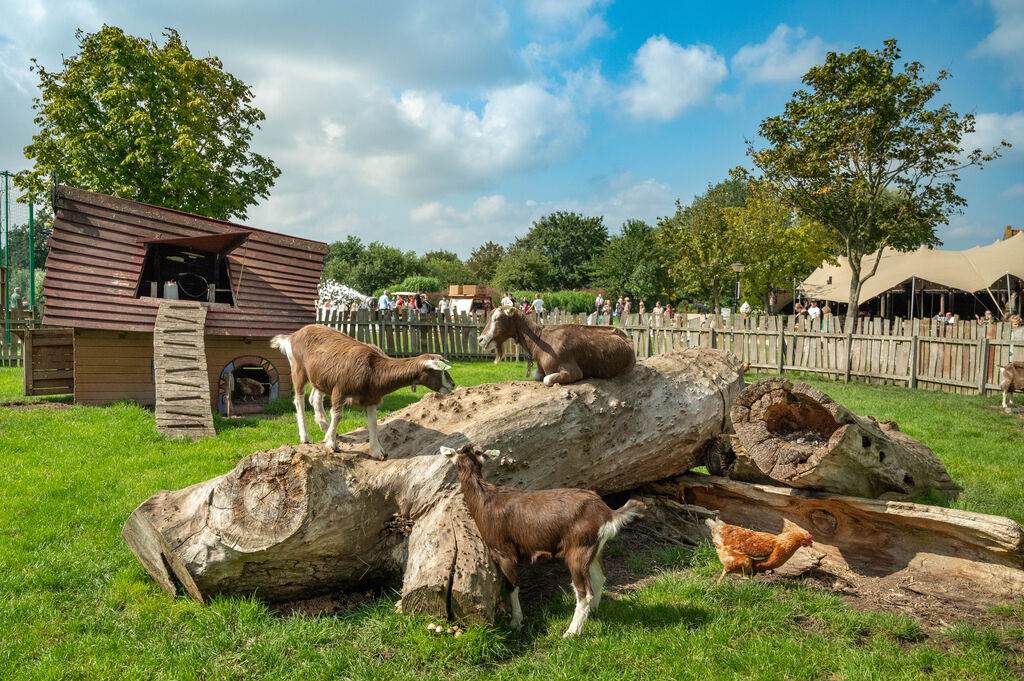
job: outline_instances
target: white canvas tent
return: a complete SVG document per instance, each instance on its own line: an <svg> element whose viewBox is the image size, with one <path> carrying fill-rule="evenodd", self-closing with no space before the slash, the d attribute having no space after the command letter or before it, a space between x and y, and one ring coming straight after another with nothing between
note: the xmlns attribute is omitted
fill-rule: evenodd
<svg viewBox="0 0 1024 681"><path fill-rule="evenodd" d="M908 282L916 279L918 290L925 285L969 293L977 293L995 303L993 289L1006 292L1008 288L1006 278L1010 277L1010 290L1016 290L1024 276L1024 232L1019 232L1010 238L996 242L988 246L975 247L964 251L947 251L923 247L913 252L902 253L889 249L884 249L876 274L864 283L860 298L861 304L888 291L902 287ZM802 288L809 298L845 303L849 296L851 272L846 258L839 258L839 264L834 266L826 264L816 270L803 283ZM874 265L876 255L864 258L863 272L868 272Z"/></svg>

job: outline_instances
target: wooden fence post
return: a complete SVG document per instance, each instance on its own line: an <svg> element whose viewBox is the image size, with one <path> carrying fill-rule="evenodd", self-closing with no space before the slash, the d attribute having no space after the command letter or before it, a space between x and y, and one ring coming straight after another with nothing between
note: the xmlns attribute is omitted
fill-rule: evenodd
<svg viewBox="0 0 1024 681"><path fill-rule="evenodd" d="M979 367L978 390L979 394L986 395L986 385L988 376L989 352L989 339L986 334L980 341L979 348Z"/></svg>
<svg viewBox="0 0 1024 681"><path fill-rule="evenodd" d="M785 367L785 324L784 320L780 320L780 317L775 317L775 321L778 327L777 360L778 358L778 372L780 375L784 373Z"/></svg>
<svg viewBox="0 0 1024 681"><path fill-rule="evenodd" d="M918 337L919 326L911 319L911 358L910 365L909 388L917 388L917 381L919 349L919 335Z"/></svg>

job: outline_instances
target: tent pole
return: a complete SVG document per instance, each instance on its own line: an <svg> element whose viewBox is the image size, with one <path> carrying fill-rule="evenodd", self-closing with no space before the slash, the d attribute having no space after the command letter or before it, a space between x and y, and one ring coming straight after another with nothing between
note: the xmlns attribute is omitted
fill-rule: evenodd
<svg viewBox="0 0 1024 681"><path fill-rule="evenodd" d="M910 305L910 310L909 319L912 320L914 319L914 306L916 294L916 274L912 276L912 285Z"/></svg>

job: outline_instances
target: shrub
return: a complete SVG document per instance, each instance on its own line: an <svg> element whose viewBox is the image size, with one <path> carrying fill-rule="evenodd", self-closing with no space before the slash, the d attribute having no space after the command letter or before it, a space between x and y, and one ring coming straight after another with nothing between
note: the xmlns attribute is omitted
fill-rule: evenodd
<svg viewBox="0 0 1024 681"><path fill-rule="evenodd" d="M408 291L413 292L417 291L428 292L434 292L442 290L442 285L439 279L435 277L415 275L408 276L400 283L390 288L391 291Z"/></svg>
<svg viewBox="0 0 1024 681"><path fill-rule="evenodd" d="M555 291L553 292L540 292L541 297L544 301L545 309L550 311L556 307L561 311L571 313L588 313L594 310L595 294L583 291ZM513 291L512 294L518 302L525 296L529 302L533 301L536 291Z"/></svg>

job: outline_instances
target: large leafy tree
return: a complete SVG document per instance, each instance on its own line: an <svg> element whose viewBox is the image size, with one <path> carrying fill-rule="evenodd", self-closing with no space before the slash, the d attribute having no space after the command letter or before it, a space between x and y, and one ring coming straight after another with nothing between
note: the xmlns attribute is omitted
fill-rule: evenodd
<svg viewBox="0 0 1024 681"><path fill-rule="evenodd" d="M805 278L825 261L835 261L831 254L833 233L822 225L802 217L782 202L769 183L748 177L739 170L735 176L745 178L750 193L742 207L727 207L724 213L730 240L736 248L737 256L745 266L742 276L744 298L759 301L767 307L772 291L789 290L795 281Z"/></svg>
<svg viewBox="0 0 1024 681"><path fill-rule="evenodd" d="M323 281L332 280L350 286L355 286L354 275L355 268L366 249L359 238L353 235L348 235L344 241L336 241L330 244L321 277Z"/></svg>
<svg viewBox="0 0 1024 681"><path fill-rule="evenodd" d="M444 250L426 252L422 257L421 264L423 272L427 276L436 278L439 283L439 288L445 289L452 284L462 284L469 283L470 275L466 266L461 260L456 253Z"/></svg>
<svg viewBox="0 0 1024 681"><path fill-rule="evenodd" d="M880 257L865 259L887 247L902 251L940 243L934 229L967 202L956 192L959 170L997 158L998 149L986 153L977 148L965 157L960 149L963 136L974 130L974 115L957 115L948 104L927 108L949 74L941 70L934 81L925 81L919 61L897 64L901 55L895 40L888 40L878 52L857 48L846 54L828 53L825 63L811 68L802 79L807 88L796 92L781 115L764 119L759 132L769 145L756 150L751 142L748 152L788 205L797 209L802 215L827 227L834 234L835 254L847 257L852 273L846 321L848 329L856 318L862 284L875 273Z"/></svg>
<svg viewBox="0 0 1024 681"><path fill-rule="evenodd" d="M175 30L165 29L163 45L127 34L119 28L105 25L95 33L77 32L79 53L63 59L61 71L50 71L33 58L33 67L40 77L40 95L34 103L39 131L24 151L35 167L17 176L18 185L38 196L45 196L52 171L61 182L100 192L222 219L245 218L247 207L266 197L280 171L270 159L250 151L251 138L265 115L250 103L253 97L249 86L226 71L217 57L195 58Z"/></svg>
<svg viewBox="0 0 1024 681"><path fill-rule="evenodd" d="M523 290L542 291L551 288L557 288L550 286L552 273L554 269L550 260L541 251L519 245L512 247L507 255L498 265L493 280L493 285L502 291Z"/></svg>
<svg viewBox="0 0 1024 681"><path fill-rule="evenodd" d="M488 241L472 251L470 257L465 263L474 283L482 285L492 284L498 266L507 254L504 247L492 241Z"/></svg>
<svg viewBox="0 0 1024 681"><path fill-rule="evenodd" d="M601 217L586 217L574 212L557 211L534 222L529 233L517 242L519 246L540 251L551 264L549 284L553 289L575 289L587 286L590 282L590 260L603 250L608 241L608 233Z"/></svg>
<svg viewBox="0 0 1024 681"><path fill-rule="evenodd" d="M681 288L689 292L710 297L716 313L721 309L721 297L735 278L730 265L739 258L738 248L726 217L726 208L744 206L748 193L747 183L737 178L733 178L708 188L704 195L696 197L691 204L684 208L677 199L675 216L660 219L658 235L662 260L674 282Z"/></svg>
<svg viewBox="0 0 1024 681"><path fill-rule="evenodd" d="M593 261L594 283L615 295L626 294L638 302L642 300L650 302L667 287L669 282L667 270L662 262L652 255L658 251L657 230L643 221L630 219L623 224L619 235L613 236L607 246Z"/></svg>
<svg viewBox="0 0 1024 681"><path fill-rule="evenodd" d="M404 252L399 249L385 245L379 242L372 242L366 247L352 273L352 279L356 289L365 294L371 294L383 288L403 281L406 277L421 274L420 260L413 251Z"/></svg>

